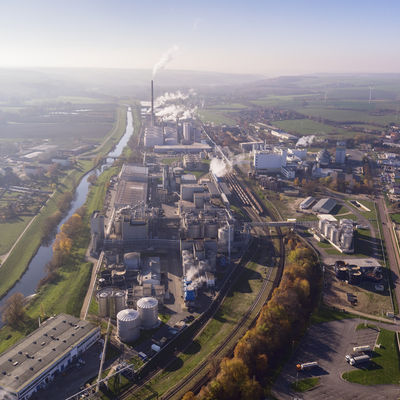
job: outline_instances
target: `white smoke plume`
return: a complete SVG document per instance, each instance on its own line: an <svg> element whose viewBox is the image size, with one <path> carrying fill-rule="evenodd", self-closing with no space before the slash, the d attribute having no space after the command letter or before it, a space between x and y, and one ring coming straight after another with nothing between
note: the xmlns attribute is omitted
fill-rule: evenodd
<svg viewBox="0 0 400 400"><path fill-rule="evenodd" d="M159 117L165 120L175 121L177 118L182 119L189 119L195 117L197 111L197 107L192 107L188 108L183 105L177 105L171 104L161 109L157 110L155 114Z"/></svg>
<svg viewBox="0 0 400 400"><path fill-rule="evenodd" d="M164 69L169 62L173 59L175 54L179 49L178 45L174 45L164 53L158 62L154 65L153 70L153 77L155 77L158 71Z"/></svg>
<svg viewBox="0 0 400 400"><path fill-rule="evenodd" d="M176 120L177 118L184 119L194 118L197 112L197 107L191 104L187 104L187 100L197 95L194 89L190 89L187 94L180 91L172 92L167 92L163 95L158 97L155 101L155 106L156 110L155 115L165 120Z"/></svg>
<svg viewBox="0 0 400 400"><path fill-rule="evenodd" d="M205 272L209 272L211 268L210 267L209 263L201 264L199 263L197 267L193 267L189 268L186 272L186 280L191 281L191 285L195 288L202 286L206 281Z"/></svg>
<svg viewBox="0 0 400 400"><path fill-rule="evenodd" d="M308 136L304 136L299 139L296 144L296 147L305 147L310 146L313 142L315 138L315 135L312 135Z"/></svg>
<svg viewBox="0 0 400 400"><path fill-rule="evenodd" d="M222 159L218 158L213 158L211 161L210 166L210 170L218 177L222 177L227 173L229 172L229 169L226 164Z"/></svg>

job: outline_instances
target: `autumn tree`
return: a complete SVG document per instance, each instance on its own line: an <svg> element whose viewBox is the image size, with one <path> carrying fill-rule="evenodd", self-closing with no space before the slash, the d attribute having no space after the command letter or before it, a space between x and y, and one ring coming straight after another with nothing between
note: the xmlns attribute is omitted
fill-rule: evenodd
<svg viewBox="0 0 400 400"><path fill-rule="evenodd" d="M61 226L61 230L67 237L71 238L75 235L79 234L81 230L83 225L82 223L82 219L80 215L76 213L75 213Z"/></svg>
<svg viewBox="0 0 400 400"><path fill-rule="evenodd" d="M62 265L66 258L70 255L72 247L72 241L65 233L61 231L57 235L55 240L53 244L53 256L52 260L54 264L58 267Z"/></svg>
<svg viewBox="0 0 400 400"><path fill-rule="evenodd" d="M24 296L21 292L17 292L12 295L7 299L2 316L2 319L4 323L9 325L14 328L20 327L24 320L26 315L25 314Z"/></svg>

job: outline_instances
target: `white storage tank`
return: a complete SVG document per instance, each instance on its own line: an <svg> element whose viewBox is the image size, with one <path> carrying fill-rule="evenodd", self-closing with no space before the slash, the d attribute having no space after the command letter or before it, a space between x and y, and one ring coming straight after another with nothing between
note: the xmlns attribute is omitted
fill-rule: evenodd
<svg viewBox="0 0 400 400"><path fill-rule="evenodd" d="M125 309L126 307L126 303L125 292L123 291L117 291L113 293L114 303L114 310L111 310L111 317L115 317L120 311Z"/></svg>
<svg viewBox="0 0 400 400"><path fill-rule="evenodd" d="M139 270L140 266L140 253L134 252L124 253L124 264L128 270Z"/></svg>
<svg viewBox="0 0 400 400"><path fill-rule="evenodd" d="M117 313L117 334L120 340L127 343L131 343L138 339L140 335L140 331L141 321L139 312L133 309L125 309Z"/></svg>
<svg viewBox="0 0 400 400"><path fill-rule="evenodd" d="M97 295L99 310L99 315L100 317L104 317L108 316L109 310L109 296L112 294L107 290L101 290Z"/></svg>
<svg viewBox="0 0 400 400"><path fill-rule="evenodd" d="M145 329L152 329L158 325L158 302L156 298L150 297L143 297L137 301L137 309L140 315L142 327Z"/></svg>

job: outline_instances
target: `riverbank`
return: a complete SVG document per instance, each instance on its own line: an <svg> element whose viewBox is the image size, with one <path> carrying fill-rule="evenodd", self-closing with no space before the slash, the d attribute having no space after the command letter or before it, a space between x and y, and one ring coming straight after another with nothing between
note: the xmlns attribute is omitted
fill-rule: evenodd
<svg viewBox="0 0 400 400"><path fill-rule="evenodd" d="M0 299L4 297L14 286L20 279L27 269L31 260L32 260L42 243L42 234L41 230L45 220L58 210L57 202L64 192L74 192L83 177L91 170L96 167L96 163L104 157L115 145L123 135L125 131L127 116L126 108L118 107L116 114L116 121L110 133L105 139L103 143L98 149L98 154L93 154L94 160L78 160L78 167L74 169L63 179L54 193L23 235L19 238L18 242L10 253L7 259L2 265L0 269Z"/></svg>
<svg viewBox="0 0 400 400"><path fill-rule="evenodd" d="M86 260L86 252L90 242L90 216L94 210L103 208L107 189L106 185L112 175L117 174L120 167L110 167L103 172L99 177L95 185L90 186L89 192L85 201L86 212L83 221L84 228L82 232L76 240L74 240L72 252L66 263L59 270L59 277L55 282L44 285L32 299L29 303L26 309L27 319L24 327L19 330L13 329L9 326L5 326L0 329L0 352L2 352L36 328L38 319L63 312L79 316L81 308L91 276L92 264Z"/></svg>

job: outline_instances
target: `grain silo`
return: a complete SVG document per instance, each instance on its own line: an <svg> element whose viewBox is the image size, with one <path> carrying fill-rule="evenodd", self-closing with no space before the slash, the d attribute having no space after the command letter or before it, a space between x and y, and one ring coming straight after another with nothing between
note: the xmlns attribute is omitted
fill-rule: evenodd
<svg viewBox="0 0 400 400"><path fill-rule="evenodd" d="M126 308L126 303L125 292L123 291L116 291L113 293L114 305L114 309L111 309L110 317L115 317L120 311Z"/></svg>
<svg viewBox="0 0 400 400"><path fill-rule="evenodd" d="M117 334L120 340L124 342L131 343L138 339L140 335L141 318L139 312L133 309L124 309L117 314Z"/></svg>
<svg viewBox="0 0 400 400"><path fill-rule="evenodd" d="M158 325L158 300L152 297L145 297L137 300L137 309L140 315L142 327L145 329L152 329Z"/></svg>
<svg viewBox="0 0 400 400"><path fill-rule="evenodd" d="M101 317L105 317L109 316L110 304L110 299L113 293L111 288L106 288L101 290L97 293L98 304L99 306L99 316Z"/></svg>

